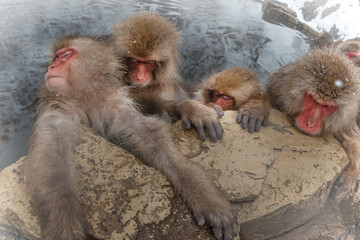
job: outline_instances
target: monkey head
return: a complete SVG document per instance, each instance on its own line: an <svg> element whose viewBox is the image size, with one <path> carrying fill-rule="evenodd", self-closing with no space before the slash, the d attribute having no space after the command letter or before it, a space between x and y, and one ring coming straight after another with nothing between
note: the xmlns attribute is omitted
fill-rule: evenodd
<svg viewBox="0 0 360 240"><path fill-rule="evenodd" d="M62 95L68 95L74 93L85 92L89 95L91 91L96 92L98 87L101 86L104 88L109 87L110 82L119 82L113 77L117 75L118 71L122 69L116 58L111 52L111 48L100 47L103 43L93 40L97 40L89 37L78 37L66 36L53 45L53 61L50 65L46 74L45 75L44 84L46 87L46 91Z"/></svg>
<svg viewBox="0 0 360 240"><path fill-rule="evenodd" d="M173 77L178 65L179 57L178 47L180 43L180 34L172 23L163 17L156 15L147 13L143 13L131 17L114 26L113 33L113 41L117 55L125 62L128 68L128 73L127 84L142 87L159 83Z"/></svg>
<svg viewBox="0 0 360 240"><path fill-rule="evenodd" d="M328 133L332 134L340 132L352 126L356 122L359 108L360 80L359 73L354 65L345 57L333 51L326 49L317 49L306 54L303 58L296 62L287 66L270 76L267 87L273 106L279 108L293 119L297 128L309 135L319 135L323 133Z"/></svg>
<svg viewBox="0 0 360 240"><path fill-rule="evenodd" d="M215 74L209 77L204 83L202 94L204 98L206 103L212 102L220 106L223 111L239 109L241 104L245 102L248 98L260 89L257 75L254 71L245 68L237 67L233 67L223 71Z"/></svg>
<svg viewBox="0 0 360 240"><path fill-rule="evenodd" d="M338 51L349 58L357 67L360 67L360 38L353 38L355 39L350 39L340 43L337 47L336 45L336 51Z"/></svg>
<svg viewBox="0 0 360 240"><path fill-rule="evenodd" d="M319 36L319 37L310 41L310 45L312 49L319 48L323 49L324 48L331 48L333 44L334 40L332 35L328 32L322 32Z"/></svg>

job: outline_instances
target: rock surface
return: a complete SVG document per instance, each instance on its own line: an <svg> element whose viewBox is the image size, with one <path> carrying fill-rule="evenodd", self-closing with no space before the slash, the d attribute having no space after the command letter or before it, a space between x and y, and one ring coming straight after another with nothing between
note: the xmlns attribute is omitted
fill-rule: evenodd
<svg viewBox="0 0 360 240"><path fill-rule="evenodd" d="M199 140L195 131L186 131L180 121L172 127L175 141L183 153L193 161L203 166L209 176L233 203L238 215L241 239L266 239L273 238L281 240L300 239L335 239L327 236L343 236L351 231L350 225L356 224L359 214L354 209L359 206L360 193L339 205L328 200L333 183L347 164L347 157L341 146L331 137L310 137L302 134L292 127L285 116L273 109L269 120L269 126L262 128L259 133L250 134L244 130L235 122L236 112L228 111L221 120L225 131L223 140L214 143L208 140L204 141ZM82 127L83 141L78 147L75 161L79 176L83 211L89 223L90 233L101 239L214 239L209 226L197 226L189 209L172 189L171 185L160 172L143 164L126 151L115 145L110 143L87 128ZM0 239L38 239L40 235L36 217L32 212L22 173L22 159L0 172ZM346 220L336 215L336 211L328 211L332 205L346 218L346 210L351 209L351 218ZM324 219L333 220L334 234L324 234L327 230Z"/></svg>
<svg viewBox="0 0 360 240"><path fill-rule="evenodd" d="M274 0L265 0L262 7L263 14L262 18L266 21L278 25L283 25L292 29L298 30L306 36L312 39L319 36L319 32L307 24L302 22L298 20L296 12L289 8L287 4Z"/></svg>

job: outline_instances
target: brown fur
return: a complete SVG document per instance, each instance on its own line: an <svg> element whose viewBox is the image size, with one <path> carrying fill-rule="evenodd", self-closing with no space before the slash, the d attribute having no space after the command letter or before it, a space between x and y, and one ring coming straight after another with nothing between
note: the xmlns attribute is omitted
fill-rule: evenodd
<svg viewBox="0 0 360 240"><path fill-rule="evenodd" d="M237 230L236 219L229 202L223 198L201 168L187 160L181 153L173 142L167 124L157 118L144 116L138 111L136 106L128 96L128 88L119 80L124 74L123 67L118 61L111 47L91 38L83 37L72 37L62 39L54 45L54 52L63 47L74 46L79 53L74 58L62 64L68 64L66 81L70 88L64 90L60 89L48 89L44 81L41 91L41 98L37 110L38 117L35 123L29 146L29 151L24 163L24 172L27 186L32 197L32 205L39 219L42 231L42 237L49 240L57 239L61 240L84 239L85 235L86 224L80 210L81 202L76 170L73 163L75 148L79 141L78 127L80 123L88 126L105 137L123 146L140 158L143 162L160 170L166 175L176 190L188 204L200 225L207 221L212 227L216 238L232 239Z"/></svg>
<svg viewBox="0 0 360 240"><path fill-rule="evenodd" d="M330 33L326 32L322 32L318 38L312 40L310 43L311 48L315 49L318 48L322 49L326 48L330 48L332 45L334 41L333 37Z"/></svg>
<svg viewBox="0 0 360 240"><path fill-rule="evenodd" d="M260 123L266 123L270 110L270 105L268 97L264 91L262 86L255 71L249 69L238 67L234 67L212 75L204 80L200 88L201 90L194 94L197 100L210 106L217 108L211 101L211 97L210 95L212 90L220 91L229 96L233 97L235 101L234 105L231 109L240 111L238 118L239 122L242 122L244 127L246 127L249 119L249 131L252 132L260 127ZM249 116L248 120L241 117L245 115ZM217 109L217 111L221 114L220 110Z"/></svg>
<svg viewBox="0 0 360 240"><path fill-rule="evenodd" d="M204 105L195 104L194 102L189 100L187 95L183 89L183 82L178 72L179 56L178 48L180 41L180 34L172 23L162 16L148 13L142 13L131 17L114 26L112 42L116 50L116 54L124 63L128 57L136 58L137 57L159 61L160 65L153 73L153 77L148 85L142 86L134 85L133 81L130 75L130 68L124 82L131 87L130 94L135 101L140 104L141 110L144 114L152 114L163 115L164 111L172 120L177 121L180 117L185 123L187 127L193 125L197 128L200 138L204 139L204 126L209 131L211 139L215 141L222 138L222 127L214 110ZM196 111L189 111L191 109Z"/></svg>
<svg viewBox="0 0 360 240"><path fill-rule="evenodd" d="M354 65L345 57L328 49L321 50L317 49L310 52L296 62L288 65L277 71L270 76L267 85L267 89L272 106L282 111L294 120L304 109L304 93L309 92L318 98L321 102L336 103L338 107L336 111L324 118L321 134L330 134L335 136L341 142L348 154L350 162L346 170L338 180L334 188L334 193L341 197L348 193L353 185L360 170L359 162L360 160L357 154L353 154L356 147L360 142L358 121L359 117L359 103L360 77L358 71ZM342 86L335 86L338 80L342 82Z"/></svg>
<svg viewBox="0 0 360 240"><path fill-rule="evenodd" d="M341 42L333 48L337 51L341 53L346 56L347 56L347 53L350 52L360 53L360 38L353 38L355 39L351 39L344 41ZM360 57L355 57L350 60L358 67L360 67Z"/></svg>

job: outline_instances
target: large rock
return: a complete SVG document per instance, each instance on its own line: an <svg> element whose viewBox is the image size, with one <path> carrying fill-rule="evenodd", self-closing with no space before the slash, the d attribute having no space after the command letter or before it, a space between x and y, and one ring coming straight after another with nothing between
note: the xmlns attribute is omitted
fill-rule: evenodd
<svg viewBox="0 0 360 240"><path fill-rule="evenodd" d="M319 32L310 26L298 20L296 13L285 4L275 0L265 0L262 7L263 14L262 18L266 21L277 25L289 27L289 28L300 31L302 33L306 36L312 39L317 38L320 34Z"/></svg>
<svg viewBox="0 0 360 240"><path fill-rule="evenodd" d="M347 164L346 154L336 140L331 137L312 137L306 136L291 127L286 117L274 109L270 116L269 126L262 128L259 133L250 134L244 130L235 122L236 112L228 111L222 119L225 132L223 140L214 143L208 140L204 141L199 140L195 130L189 131L185 129L180 121L172 127L175 141L183 153L193 161L203 166L209 176L234 204L239 219L241 239L266 239L278 236L302 225L311 219L322 210L331 190L332 185ZM160 172L143 164L123 149L110 143L87 128L82 127L83 143L78 146L75 162L79 175L83 210L89 223L90 232L97 237L103 239L213 239L210 227L197 226L191 213L178 195L174 193L171 185ZM40 235L40 230L37 224L36 216L32 211L22 172L22 159L0 172L0 239L37 239ZM283 239L294 239L282 235Z"/></svg>

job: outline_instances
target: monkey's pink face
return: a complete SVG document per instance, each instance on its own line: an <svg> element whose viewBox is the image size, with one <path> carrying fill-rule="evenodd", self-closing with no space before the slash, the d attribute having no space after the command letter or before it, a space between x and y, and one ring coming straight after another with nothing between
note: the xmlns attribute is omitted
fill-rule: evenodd
<svg viewBox="0 0 360 240"><path fill-rule="evenodd" d="M59 89L64 90L68 88L69 86L68 77L70 62L75 58L77 54L77 50L73 47L67 47L69 48L64 48L59 50L56 54L53 62L48 68L48 70L45 76L45 78L46 84L49 90L55 90Z"/></svg>
<svg viewBox="0 0 360 240"><path fill-rule="evenodd" d="M211 101L220 106L224 112L225 111L231 109L234 107L234 102L235 104L234 98L225 94L224 94L220 91L213 90L211 93Z"/></svg>
<svg viewBox="0 0 360 240"><path fill-rule="evenodd" d="M296 117L295 122L296 126L301 130L306 133L310 135L317 135L321 134L324 120L326 116L336 111L337 107L336 105L327 103L320 103L311 95L305 92L304 97L305 109Z"/></svg>
<svg viewBox="0 0 360 240"><path fill-rule="evenodd" d="M158 65L158 61L154 60L135 57L129 57L127 60L128 65L130 70L130 76L132 80L133 84L140 86L144 86L148 85L153 77L153 74L156 69Z"/></svg>

